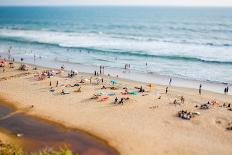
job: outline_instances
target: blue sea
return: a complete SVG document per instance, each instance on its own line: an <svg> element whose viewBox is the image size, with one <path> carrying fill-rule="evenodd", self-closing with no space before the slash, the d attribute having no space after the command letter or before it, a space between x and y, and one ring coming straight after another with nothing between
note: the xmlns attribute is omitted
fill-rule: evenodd
<svg viewBox="0 0 232 155"><path fill-rule="evenodd" d="M23 57L25 61L32 62L34 54L45 62L53 64L57 62L71 64L76 64L85 66L95 66L104 65L107 69L118 70L123 69L125 64L131 64L131 71L143 74L152 75L161 75L186 79L205 81L210 81L224 83L232 83L232 8L209 8L203 7L199 8L191 7L124 7L83 6L81 7L0 7L0 55L7 55L8 48L11 46L12 55L17 59Z"/></svg>

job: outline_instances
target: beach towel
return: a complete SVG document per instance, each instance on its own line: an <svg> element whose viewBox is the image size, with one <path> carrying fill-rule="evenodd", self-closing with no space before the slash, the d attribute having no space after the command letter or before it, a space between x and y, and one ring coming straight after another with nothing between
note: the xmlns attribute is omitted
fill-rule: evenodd
<svg viewBox="0 0 232 155"><path fill-rule="evenodd" d="M107 96L102 96L101 98L100 96L100 101L105 101L110 98Z"/></svg>
<svg viewBox="0 0 232 155"><path fill-rule="evenodd" d="M115 96L115 93L109 93L108 96Z"/></svg>
<svg viewBox="0 0 232 155"><path fill-rule="evenodd" d="M131 92L128 93L132 95L137 95L137 92L135 91Z"/></svg>

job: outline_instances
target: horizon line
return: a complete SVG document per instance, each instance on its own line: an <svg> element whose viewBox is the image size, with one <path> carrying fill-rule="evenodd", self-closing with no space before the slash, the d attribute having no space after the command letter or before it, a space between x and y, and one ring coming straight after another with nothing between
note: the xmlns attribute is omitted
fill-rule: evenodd
<svg viewBox="0 0 232 155"><path fill-rule="evenodd" d="M19 4L13 5L1 5L0 3L0 7L77 7L81 6L86 7L195 7L210 8L231 8L232 6L232 5L154 5L144 5L134 4L130 5L112 4L79 4L71 5L73 4L61 5L42 5L17 5Z"/></svg>

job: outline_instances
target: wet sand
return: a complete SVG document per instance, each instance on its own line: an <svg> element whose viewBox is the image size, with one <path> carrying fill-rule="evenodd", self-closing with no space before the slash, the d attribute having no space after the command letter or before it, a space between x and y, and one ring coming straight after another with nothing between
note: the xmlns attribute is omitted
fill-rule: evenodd
<svg viewBox="0 0 232 155"><path fill-rule="evenodd" d="M67 78L67 73L37 82L34 77L35 72L39 72L45 69L41 67L39 70L19 71L15 69L9 69L4 73L0 73L0 96L18 108L23 108L34 105L34 109L26 113L57 122L69 127L77 128L88 132L105 139L108 143L119 151L123 155L131 155L138 154L149 155L154 154L158 155L169 154L173 155L186 154L192 154L213 155L224 154L228 155L232 153L232 132L225 129L232 120L232 112L227 108L218 106L223 104L232 102L232 96L215 93L209 91L203 90L201 95L198 94L198 90L194 89L177 87L169 87L168 94L165 94L166 85L153 84L152 90L147 93L139 93L136 95L122 95L123 87L128 87L130 91L134 91L135 86L142 86L148 91L147 83L139 82L112 77L104 76L104 83L96 85L93 76L93 83L81 84L81 93L73 92L78 88L74 87L64 87L65 85L79 82L81 78L90 78L91 74L80 73L73 78ZM178 110L187 110L193 112L198 112L201 114L190 120L183 120L177 117ZM115 96L110 96L108 100L102 102L98 100L89 99L97 92L102 91L105 95L115 93ZM209 100L216 100L220 103L207 110L202 110L194 106L209 102ZM102 85L108 86L114 78L117 82L118 90L110 90L112 89L101 90ZM131 98L122 105L112 104L116 95L118 98L125 97ZM185 104L176 105L172 104L175 99L179 102L180 96L184 96L185 100ZM49 87L50 79L56 92L49 92L50 86ZM71 93L66 95L60 95L62 88ZM60 85L56 89L55 84L58 79ZM30 73L24 75L21 73Z"/></svg>

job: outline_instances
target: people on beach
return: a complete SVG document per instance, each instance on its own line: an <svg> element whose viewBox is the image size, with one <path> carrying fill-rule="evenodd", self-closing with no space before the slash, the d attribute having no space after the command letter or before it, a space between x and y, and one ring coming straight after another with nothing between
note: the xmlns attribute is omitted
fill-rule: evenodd
<svg viewBox="0 0 232 155"><path fill-rule="evenodd" d="M59 83L58 79L56 82L56 87L58 87Z"/></svg>
<svg viewBox="0 0 232 155"><path fill-rule="evenodd" d="M185 101L185 100L183 96L181 96L181 100L180 98L182 105Z"/></svg>
<svg viewBox="0 0 232 155"><path fill-rule="evenodd" d="M145 92L145 91L142 86L139 88L139 92Z"/></svg>
<svg viewBox="0 0 232 155"><path fill-rule="evenodd" d="M229 90L229 89L228 85L226 88L225 86L224 93L224 94L228 94Z"/></svg>
<svg viewBox="0 0 232 155"><path fill-rule="evenodd" d="M202 84L200 84L199 87L199 95L201 95Z"/></svg>
<svg viewBox="0 0 232 155"><path fill-rule="evenodd" d="M227 92L227 87L225 87L224 90L224 94L228 93Z"/></svg>
<svg viewBox="0 0 232 155"><path fill-rule="evenodd" d="M121 98L118 104L123 104L124 102L124 98Z"/></svg>
<svg viewBox="0 0 232 155"><path fill-rule="evenodd" d="M167 86L165 92L167 95L168 91L168 87Z"/></svg>
<svg viewBox="0 0 232 155"><path fill-rule="evenodd" d="M117 96L114 101L114 104L116 104L118 100Z"/></svg>
<svg viewBox="0 0 232 155"><path fill-rule="evenodd" d="M61 67L61 70L62 72L65 68L63 64Z"/></svg>
<svg viewBox="0 0 232 155"><path fill-rule="evenodd" d="M100 72L98 73L102 74L102 66L100 64Z"/></svg>
<svg viewBox="0 0 232 155"><path fill-rule="evenodd" d="M173 78L170 78L169 80L169 84L171 87L172 79Z"/></svg>

